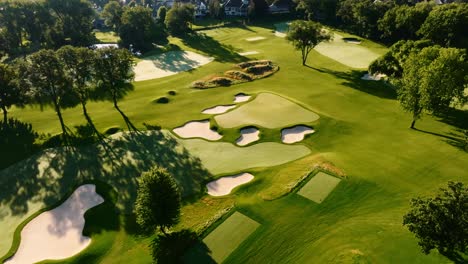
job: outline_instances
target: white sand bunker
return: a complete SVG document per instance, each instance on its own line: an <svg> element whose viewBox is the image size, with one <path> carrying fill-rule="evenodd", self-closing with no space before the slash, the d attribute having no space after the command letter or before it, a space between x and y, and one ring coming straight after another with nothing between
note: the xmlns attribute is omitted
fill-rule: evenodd
<svg viewBox="0 0 468 264"><path fill-rule="evenodd" d="M281 139L283 143L285 143L289 144L298 142L302 141L307 134L311 134L315 132L312 128L306 126L300 125L299 126L295 126L291 128L286 128L281 131L281 135L282 135Z"/></svg>
<svg viewBox="0 0 468 264"><path fill-rule="evenodd" d="M241 173L236 175L223 177L214 181L211 182L206 185L208 189L208 194L214 196L221 196L229 194L234 188L243 184L250 182L254 177L252 174L248 173Z"/></svg>
<svg viewBox="0 0 468 264"><path fill-rule="evenodd" d="M259 136L260 132L257 128L253 127L249 127L247 128L243 128L240 130L241 136L236 140L236 144L240 146L244 146L248 144L256 141L259 140Z"/></svg>
<svg viewBox="0 0 468 264"><path fill-rule="evenodd" d="M265 39L267 38L263 37L259 36L260 37L253 37L245 39L246 40L250 42L261 40Z"/></svg>
<svg viewBox="0 0 468 264"><path fill-rule="evenodd" d="M52 210L44 212L35 218L25 226L21 232L21 241L18 249L14 256L5 262L9 264L17 263L19 264L34 263L48 259L62 259L70 257L78 253L87 247L91 243L91 239L82 235L85 222L84 213L89 209L104 202L104 199L95 192L95 185L91 184L79 186L75 191L64 203Z"/></svg>
<svg viewBox="0 0 468 264"><path fill-rule="evenodd" d="M214 60L212 57L208 57L189 51L171 51L158 55L144 58L142 61L138 62L134 68L135 76L135 81L141 81L164 77L176 74L183 71L187 71L206 64Z"/></svg>
<svg viewBox="0 0 468 264"><path fill-rule="evenodd" d="M208 108L202 111L203 114L219 114L227 112L227 111L236 107L236 105L219 105L214 107Z"/></svg>
<svg viewBox="0 0 468 264"><path fill-rule="evenodd" d="M245 52L237 53L242 56L252 55L259 54L259 52L257 51L246 51L248 52Z"/></svg>
<svg viewBox="0 0 468 264"><path fill-rule="evenodd" d="M197 137L204 138L210 140L218 140L222 138L222 135L221 135L215 131L211 130L209 120L203 120L201 121L191 121L180 127L173 129L173 132L183 138L193 138Z"/></svg>
<svg viewBox="0 0 468 264"><path fill-rule="evenodd" d="M388 76L387 75L379 73L371 75L372 74L366 73L368 74L364 74L361 78L363 80L379 81L384 78Z"/></svg>
<svg viewBox="0 0 468 264"><path fill-rule="evenodd" d="M284 38L286 37L286 33L278 32L280 31L275 31L275 36L279 37Z"/></svg>
<svg viewBox="0 0 468 264"><path fill-rule="evenodd" d="M250 95L245 95L247 94L239 93L241 94L236 94L235 96L234 103L237 103L244 102L248 101L251 97Z"/></svg>

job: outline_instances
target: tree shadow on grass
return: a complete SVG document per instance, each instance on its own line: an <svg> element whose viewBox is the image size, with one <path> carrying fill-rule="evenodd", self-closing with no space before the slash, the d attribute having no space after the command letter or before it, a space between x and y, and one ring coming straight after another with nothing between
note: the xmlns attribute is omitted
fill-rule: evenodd
<svg viewBox="0 0 468 264"><path fill-rule="evenodd" d="M199 50L212 56L219 62L232 62L236 63L241 62L247 59L237 53L235 48L229 45L225 45L220 43L211 37L205 34L201 33L192 33L186 35L182 40L184 44L194 49Z"/></svg>
<svg viewBox="0 0 468 264"><path fill-rule="evenodd" d="M340 84L348 87L375 96L386 99L396 99L397 95L396 90L389 84L382 81L372 81L362 80L361 77L367 72L358 70L351 70L346 72L336 71L324 68L315 68L311 66L305 65L307 67L320 72L332 75L339 79L344 81Z"/></svg>
<svg viewBox="0 0 468 264"><path fill-rule="evenodd" d="M179 186L184 197L196 195L203 189L203 182L212 177L210 173L205 169L198 158L193 156L171 136L167 133L160 131L139 132L139 133L132 132L113 135L104 142L113 150L111 154L104 150L103 144L99 144L77 147L64 147L45 150L0 172L0 207L4 210L0 210L0 221L6 217L13 215L21 216L29 212L31 203L40 203L42 207L54 205L65 195L70 193L71 189L84 182L92 180L99 180L112 186L118 194L117 208L124 213L131 213L136 196L137 179L142 172L156 165L164 167L173 175Z"/></svg>
<svg viewBox="0 0 468 264"><path fill-rule="evenodd" d="M14 119L8 119L7 123L0 122L0 169L6 168L16 162L27 157L39 149L34 143L38 135L32 128L30 124L21 122L21 121Z"/></svg>

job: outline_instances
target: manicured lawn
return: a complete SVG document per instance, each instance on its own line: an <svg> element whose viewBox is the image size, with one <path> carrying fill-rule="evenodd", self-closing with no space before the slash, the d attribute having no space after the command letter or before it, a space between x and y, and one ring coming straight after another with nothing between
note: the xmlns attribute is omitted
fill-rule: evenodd
<svg viewBox="0 0 468 264"><path fill-rule="evenodd" d="M294 124L303 123L308 123L313 122L319 119L318 115L278 95L267 93L259 93L255 99L232 111L215 117L216 122L222 127L229 128L251 125L256 125L267 128L283 128Z"/></svg>
<svg viewBox="0 0 468 264"><path fill-rule="evenodd" d="M298 194L317 203L323 202L326 198L335 188L341 180L338 178L327 174L322 172L319 172L310 179L297 193Z"/></svg>
<svg viewBox="0 0 468 264"><path fill-rule="evenodd" d="M260 225L260 224L246 216L238 212L235 212L219 226L206 237L202 240L211 251L211 255L214 260L219 263L223 262L233 251L257 229Z"/></svg>
<svg viewBox="0 0 468 264"><path fill-rule="evenodd" d="M286 163L305 156L311 153L310 149L301 145L290 146L274 142L270 142L255 144L251 146L242 148L236 146L231 143L215 142L210 142L200 139L184 140L183 144L190 153L195 153L200 158L203 165L213 174L221 174L245 170L250 168L274 166Z"/></svg>
<svg viewBox="0 0 468 264"><path fill-rule="evenodd" d="M262 225L225 259L225 263L338 263L448 263L447 259L436 252L426 255L421 252L414 237L402 224L402 217L409 207L411 197L430 195L450 180L468 181L468 153L456 146L453 141L433 134L449 135L468 122L468 110L449 118L425 117L415 125L420 131L408 129L412 118L399 107L394 90L385 83L359 80L363 74L315 51L310 52L308 67L301 66L299 52L294 50L286 40L273 36L274 25L257 26L220 28L206 31L202 42L197 38L186 40L171 38L172 42L184 49L215 57L216 61L191 71L156 80L151 80L135 83L134 91L128 93L119 103L122 110L138 128L143 128L143 122L171 129L192 120L201 120L206 118L202 110L216 105L232 103L233 96L240 92L258 96L264 93L277 94L318 114L321 118L314 123L315 134L307 138L296 147L310 148L309 156L273 167L256 167L248 170L256 177L249 185L239 187L228 197L212 199L206 196L199 199L187 200L181 226L194 227L199 231L210 225L225 208L234 205L236 209ZM85 152L65 151L52 160L53 167L42 178L38 178L37 155L0 173L0 256L7 251L11 243L13 228L23 219L45 205L54 204L82 180L98 178L110 183L119 195L116 207L121 208L131 204L138 172L164 159L175 166L172 171L185 191L199 190L208 179L199 163L218 171L240 170L239 162L247 162L241 157L257 146L261 149L265 140L280 143L279 129L263 129L260 143L244 149L229 146L238 136L238 128L221 128L224 142L206 143L199 140L188 140L183 144L187 150L186 154L173 150L174 143L158 144L158 137L145 136L134 143L121 141L112 148L118 156L96 155L96 147L85 147ZM148 263L148 240L121 224L119 229L105 228L91 235L93 242L80 256L88 254L103 263ZM236 55L239 50L254 50L260 52L251 57L272 60L282 68L272 76L258 81L214 89L198 90L189 88L190 83L211 74L228 70L242 58ZM316 204L295 194L286 195L292 185L324 161L343 171L347 176L322 203ZM56 134L60 129L52 108L12 109L11 115L32 124L35 131ZM103 131L111 127L126 127L122 118L109 102L90 102L88 110L98 129ZM64 110L65 121L70 128L86 123L79 108ZM382 54L386 49L365 39L359 47L364 47L376 54ZM168 104L154 104L153 100L163 96L171 98ZM250 42L244 40L258 35L267 36L266 40ZM210 147L200 152L201 162L190 158L205 145ZM249 158L255 160L249 164L258 164L260 158L252 154ZM291 160L288 153L282 153L281 161ZM219 154L231 148L238 154ZM108 162L111 156L118 163L115 167ZM267 153L267 159L277 158L277 154ZM89 218L90 225L97 224L100 220ZM223 162L218 164L213 157L218 155ZM178 92L174 97L167 94L170 90ZM286 119L284 116L274 113L275 118ZM57 179L55 170L60 171Z"/></svg>

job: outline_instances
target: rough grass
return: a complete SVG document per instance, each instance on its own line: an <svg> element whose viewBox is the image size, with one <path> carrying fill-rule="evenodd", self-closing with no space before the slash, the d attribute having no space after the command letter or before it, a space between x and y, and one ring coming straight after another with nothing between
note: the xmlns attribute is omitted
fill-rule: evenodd
<svg viewBox="0 0 468 264"><path fill-rule="evenodd" d="M280 128L300 123L308 123L316 121L320 118L318 115L278 95L267 93L260 93L255 99L244 105L227 113L215 117L216 122L222 127L229 128L251 125L256 125L268 128Z"/></svg>

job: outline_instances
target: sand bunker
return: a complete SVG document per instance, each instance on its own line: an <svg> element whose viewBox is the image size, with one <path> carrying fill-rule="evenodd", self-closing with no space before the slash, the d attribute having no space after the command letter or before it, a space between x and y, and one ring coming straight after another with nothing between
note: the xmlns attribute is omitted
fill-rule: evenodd
<svg viewBox="0 0 468 264"><path fill-rule="evenodd" d="M279 37L284 38L286 37L286 33L278 32L280 31L275 31L275 36Z"/></svg>
<svg viewBox="0 0 468 264"><path fill-rule="evenodd" d="M243 184L250 182L254 177L252 174L248 173L241 173L236 175L223 177L211 182L206 185L208 189L208 194L212 196L221 196L229 194L234 188Z"/></svg>
<svg viewBox="0 0 468 264"><path fill-rule="evenodd" d="M260 37L253 37L245 39L246 40L250 42L261 40L265 39L267 38L263 37L259 36Z"/></svg>
<svg viewBox="0 0 468 264"><path fill-rule="evenodd" d="M381 73L375 74L372 75L367 73L368 74L364 74L361 78L363 80L379 81L383 78L388 77L384 74L379 74Z"/></svg>
<svg viewBox="0 0 468 264"><path fill-rule="evenodd" d="M286 128L281 131L281 139L283 143L285 143L289 144L302 141L307 134L311 134L315 132L312 128L306 126L300 125L299 126L295 126L291 128Z"/></svg>
<svg viewBox="0 0 468 264"><path fill-rule="evenodd" d="M176 74L183 71L187 71L206 64L214 60L212 57L208 57L189 51L171 51L158 55L144 58L142 61L138 62L134 68L135 76L135 81L141 81L164 77Z"/></svg>
<svg viewBox="0 0 468 264"><path fill-rule="evenodd" d="M219 114L224 113L231 109L237 107L234 105L219 105L214 107L208 108L202 111L203 114Z"/></svg>
<svg viewBox="0 0 468 264"><path fill-rule="evenodd" d="M259 52L257 51L246 51L248 52L245 52L237 53L242 56L252 55L259 54Z"/></svg>
<svg viewBox="0 0 468 264"><path fill-rule="evenodd" d="M244 128L240 130L241 136L236 140L236 144L240 146L244 146L248 144L256 141L259 140L259 136L260 132L257 128L253 127L249 127L251 128Z"/></svg>
<svg viewBox="0 0 468 264"><path fill-rule="evenodd" d="M222 138L220 134L215 131L211 130L209 120L204 120L200 121L191 121L180 127L173 129L173 132L183 138L193 138L197 137L204 138L210 140L218 140Z"/></svg>
<svg viewBox="0 0 468 264"><path fill-rule="evenodd" d="M242 94L238 94L236 95L235 96L234 103L237 103L244 102L248 101L251 97L250 95Z"/></svg>
<svg viewBox="0 0 468 264"><path fill-rule="evenodd" d="M90 243L91 239L82 235L85 222L84 213L89 209L104 202L104 199L95 192L95 185L91 184L79 186L75 191L64 203L52 210L42 213L26 225L21 232L21 240L20 245L15 255L4 263L10 264L17 263L21 264L30 263L34 263L48 259L62 259L70 257L78 253L87 247Z"/></svg>

